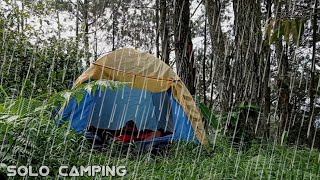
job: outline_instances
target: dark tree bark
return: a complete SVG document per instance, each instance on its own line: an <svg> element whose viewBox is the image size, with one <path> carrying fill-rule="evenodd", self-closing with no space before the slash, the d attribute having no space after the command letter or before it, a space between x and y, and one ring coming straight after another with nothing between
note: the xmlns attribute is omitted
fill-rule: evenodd
<svg viewBox="0 0 320 180"><path fill-rule="evenodd" d="M283 37L279 37L278 41L275 44L275 51L277 60L279 65L278 66L278 70L277 85L279 90L278 91L278 112L280 119L278 125L277 140L281 143L285 134L284 133L288 132L289 127L290 115L289 105L290 93L290 80L288 74L289 69L288 54L288 45L283 45L282 38ZM277 14L280 14L282 7L282 5L280 1L276 6L277 10ZM275 17L278 19L281 17ZM280 24L276 24L277 27Z"/></svg>
<svg viewBox="0 0 320 180"><path fill-rule="evenodd" d="M76 31L75 29L76 33L76 47L78 47L79 43L79 7L80 3L79 5L79 0L77 0L76 9Z"/></svg>
<svg viewBox="0 0 320 180"><path fill-rule="evenodd" d="M97 20L98 22L97 12L95 11L93 12L94 20L94 27L95 25L94 32L94 49L93 47L94 53L94 60L97 60L98 56L98 44L97 29Z"/></svg>
<svg viewBox="0 0 320 180"><path fill-rule="evenodd" d="M206 58L207 42L207 31L206 33L207 27L207 20L205 15L205 20L204 35L204 48L203 57L202 68L202 72L203 80L202 78L203 84L203 99L205 105L206 103L206 77L205 79L206 71L205 72L206 64Z"/></svg>
<svg viewBox="0 0 320 180"><path fill-rule="evenodd" d="M260 1L234 0L233 2L235 21L235 49L234 62L232 72L233 83L235 96L233 108L241 104L254 105L261 107L262 91L263 63L260 50L262 41L261 24L261 6ZM234 133L234 137L241 137L242 140L249 142L254 138L258 138L262 137L264 133L263 131L264 123L259 117L259 113L255 110L248 107L243 110L239 117Z"/></svg>
<svg viewBox="0 0 320 180"><path fill-rule="evenodd" d="M89 30L89 24L88 20L89 20L88 14L89 9L87 8L89 8L89 4L88 0L84 0L83 6L82 10L83 10L84 29L84 40L85 58L86 66L88 67L90 66L89 51L89 36L88 38Z"/></svg>
<svg viewBox="0 0 320 180"><path fill-rule="evenodd" d="M113 17L112 24L112 51L114 51L116 49L115 44L116 28L116 21L117 19L116 20L117 16L116 15L117 11L116 13L115 3L116 2L112 1L112 19Z"/></svg>
<svg viewBox="0 0 320 180"><path fill-rule="evenodd" d="M208 19L208 24L210 32L211 40L211 45L213 50L212 61L215 71L214 75L211 73L210 77L214 79L213 83L217 84L218 86L219 99L220 109L223 112L228 112L230 109L229 100L228 83L229 73L228 69L229 64L227 61L225 49L226 49L225 40L224 34L222 33L220 17L221 8L221 4L220 0L211 1L207 0L205 2L206 11ZM210 101L211 105L214 103Z"/></svg>
<svg viewBox="0 0 320 180"><path fill-rule="evenodd" d="M281 42L278 43L280 44L275 47L278 47L279 51L277 54L279 53L278 57L279 65L278 84L279 92L278 103L280 119L279 126L278 137L279 141L283 140L281 139L284 134L283 133L287 132L289 128L289 121L290 115L289 117L290 112L289 109L290 89L290 84L288 75L289 63L288 64L287 46L283 47Z"/></svg>
<svg viewBox="0 0 320 180"><path fill-rule="evenodd" d="M260 78L262 77L261 74L260 54L259 50L261 43L262 38L261 37L261 11L260 2L255 1L237 0L234 1L235 23L235 58L236 62L234 68L235 66L234 76L236 80L235 98L236 102L243 102L243 101L255 103L259 103L259 97L261 89Z"/></svg>
<svg viewBox="0 0 320 180"><path fill-rule="evenodd" d="M213 56L211 53L210 58L210 73L209 77L210 81L210 89L211 87L210 96L210 100L209 104L210 103L209 105L210 109L212 108L213 104L213 98L214 92L213 94L214 90L213 92L214 87L213 74Z"/></svg>
<svg viewBox="0 0 320 180"><path fill-rule="evenodd" d="M190 91L191 95L195 95L196 90L195 85L195 77L196 69L194 65L193 45L191 38L191 32L189 22L190 24L190 17L189 0L176 0L175 3L174 29L175 47L176 58L177 72L181 79L185 84L189 91Z"/></svg>
<svg viewBox="0 0 320 180"><path fill-rule="evenodd" d="M316 50L317 32L317 12L318 0L315 0L315 3L313 15L313 39L312 44L313 48L312 57L312 62L310 80L310 86L309 90L310 98L310 118L308 126L307 136L308 138L310 134L310 130L315 128L311 128L312 124L313 122L314 124L314 104L316 89L315 73L316 55Z"/></svg>
<svg viewBox="0 0 320 180"><path fill-rule="evenodd" d="M169 38L169 33L167 15L168 13L167 8L167 4L166 0L160 0L160 27L161 45L161 54L162 52L161 58L165 63L169 65L169 53L170 55L169 48L170 43Z"/></svg>
<svg viewBox="0 0 320 180"><path fill-rule="evenodd" d="M271 56L271 50L269 45L265 45L266 59L265 67L264 72L263 88L264 94L264 105L263 114L265 123L264 132L265 132L264 136L268 138L269 137L270 129L270 121L271 97L270 98L271 89L269 85L270 76ZM272 8L271 10L272 4L272 0L267 0L266 9L267 9L266 24L268 24L270 23L270 19L272 15Z"/></svg>
<svg viewBox="0 0 320 180"><path fill-rule="evenodd" d="M156 56L158 59L160 55L159 48L159 20L160 22L159 17L159 0L156 0L156 12L155 10L156 14L156 18L155 16L156 20Z"/></svg>

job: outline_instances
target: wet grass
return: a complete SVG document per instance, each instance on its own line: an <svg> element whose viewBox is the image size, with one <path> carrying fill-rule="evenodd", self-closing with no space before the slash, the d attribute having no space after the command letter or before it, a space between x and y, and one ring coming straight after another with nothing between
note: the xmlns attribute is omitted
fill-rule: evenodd
<svg viewBox="0 0 320 180"><path fill-rule="evenodd" d="M1 112L0 117L0 140L1 144L0 153L0 162L9 165L31 165L36 169L42 165L46 165L50 168L50 172L49 176L57 178L59 166L64 165L70 167L75 166L77 167L90 165L119 166L126 166L127 174L123 177L117 178L132 179L320 179L320 172L319 151L297 146L280 146L273 143L253 143L250 147L245 150L234 149L225 136L218 136L215 145L208 149L193 143L177 142L173 143L165 153L154 155L149 152L139 153L133 149L129 152L120 150L119 144L115 144L108 146L102 151L92 150L86 146L86 141L82 134L78 134L72 131L68 130L68 124L58 127L50 117L50 112L43 108L39 107L22 115L21 111ZM5 167L0 168L0 174L5 175L6 171ZM92 179L92 177L82 177L82 179ZM101 178L97 175L97 179Z"/></svg>
<svg viewBox="0 0 320 180"><path fill-rule="evenodd" d="M25 130L25 134L29 134L29 139L20 135L13 147L12 149L2 148L2 155L7 149L9 156L2 161L7 164L30 165L37 167L44 165L50 166L51 171L50 176L57 177L59 165L75 166L77 167L91 165L120 166L126 166L127 173L124 179L233 179L319 179L320 164L318 151L305 148L290 147L284 146L275 146L272 144L253 144L252 147L244 151L236 150L228 145L229 143L224 138L220 138L216 145L215 150L208 151L202 147L192 143L175 143L171 145L168 151L163 154L154 155L148 152L141 153L133 152L120 152L118 147L113 146L102 151L91 150L84 145L83 137L72 132L64 131L60 128L51 127L51 123L47 124L39 124L35 127L27 127L30 129L38 129L38 139L31 139L32 135L30 130ZM47 133L40 134L47 128ZM16 134L13 130L11 134ZM87 177L88 180L93 177Z"/></svg>

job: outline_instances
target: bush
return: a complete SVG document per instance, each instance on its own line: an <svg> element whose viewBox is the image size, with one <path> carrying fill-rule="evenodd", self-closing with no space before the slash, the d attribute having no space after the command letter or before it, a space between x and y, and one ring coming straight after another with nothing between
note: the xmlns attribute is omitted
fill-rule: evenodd
<svg viewBox="0 0 320 180"><path fill-rule="evenodd" d="M320 170L319 155L319 150L312 150L302 147L278 146L271 142L267 143L253 142L251 147L245 150L241 149L235 149L230 143L227 137L219 134L215 138L214 152L208 151L201 146L193 143L179 142L173 143L165 155L154 155L150 153L142 153L131 151L127 151L120 152L115 143L103 151L99 151L93 150L86 146L86 142L82 133L76 133L70 129L68 123L58 127L50 117L52 109L57 102L63 102L66 96L60 96L66 92L57 94L48 100L41 101L34 99L26 99L21 97L16 99L8 99L4 105L4 109L0 110L0 141L2 144L0 151L0 165L0 176L5 174L5 168L4 164L8 165L12 164L17 165L31 165L36 168L42 165L48 165L51 170L49 175L53 178L57 176L59 166L64 165L70 166L103 165L122 165L126 166L127 172L126 179L140 178L169 179L180 179L184 178L193 179L318 179ZM89 89L93 90L96 85L101 83L93 82L85 86L80 87L76 90L70 91L69 97L80 97L79 93ZM114 84L114 88L119 86Z"/></svg>

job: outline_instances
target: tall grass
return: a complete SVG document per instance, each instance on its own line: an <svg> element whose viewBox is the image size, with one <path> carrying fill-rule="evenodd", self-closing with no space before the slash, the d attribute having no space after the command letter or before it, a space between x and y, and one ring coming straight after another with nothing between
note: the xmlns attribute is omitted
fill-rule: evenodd
<svg viewBox="0 0 320 180"><path fill-rule="evenodd" d="M9 165L31 165L36 168L42 165L46 165L50 167L50 176L55 178L58 174L58 168L62 165L72 166L101 165L125 165L127 169L127 175L123 178L128 179L138 178L139 179L319 179L320 167L318 150L312 150L302 147L278 146L271 142L263 144L259 143L253 143L251 147L245 150L237 149L231 146L227 137L218 135L213 148L208 151L201 146L193 143L179 142L174 142L166 153L161 155L155 155L148 152L142 153L134 151L120 151L116 144L101 151L92 150L88 147L82 134L76 133L72 130L68 128L68 123L58 127L50 117L53 104L53 100L43 101L21 98L7 100L2 106L4 107L0 112L0 162ZM0 167L0 174L5 175L6 171L5 167ZM93 177L83 177L89 179Z"/></svg>

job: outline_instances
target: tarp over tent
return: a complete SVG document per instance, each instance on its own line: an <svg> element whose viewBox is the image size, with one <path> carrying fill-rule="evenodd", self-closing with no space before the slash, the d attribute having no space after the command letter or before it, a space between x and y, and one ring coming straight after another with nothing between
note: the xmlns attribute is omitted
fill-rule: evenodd
<svg viewBox="0 0 320 180"><path fill-rule="evenodd" d="M159 59L148 53L129 48L124 48L112 52L100 58L95 62L76 80L75 87L90 80L111 80L129 83L126 86L115 91L109 90L98 90L98 93L92 94L86 94L79 105L73 98L63 110L62 118L71 119L71 126L77 130L83 130L90 124L102 128L115 129L120 128L129 120L134 120L138 128L153 129L164 128L174 133L168 137L173 139L196 140L202 144L207 145L208 141L201 115L190 93L178 76L169 66Z"/></svg>

